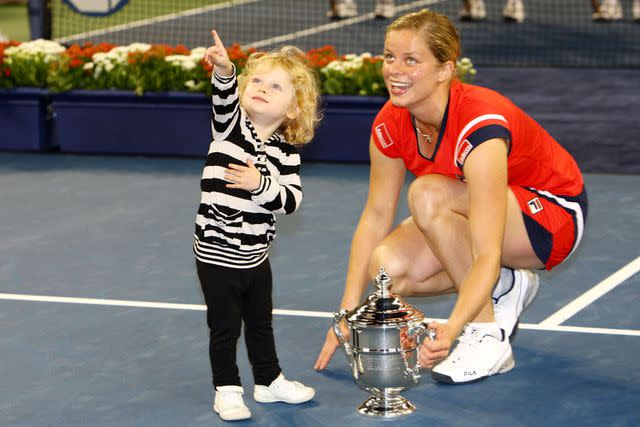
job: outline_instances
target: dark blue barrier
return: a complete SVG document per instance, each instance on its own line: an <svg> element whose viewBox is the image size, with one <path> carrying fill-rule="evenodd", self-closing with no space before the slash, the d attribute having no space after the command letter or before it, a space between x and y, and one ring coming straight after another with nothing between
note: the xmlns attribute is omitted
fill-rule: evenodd
<svg viewBox="0 0 640 427"><path fill-rule="evenodd" d="M48 112L48 92L38 88L18 88L8 90L0 89L0 150L15 151L40 151L52 149L53 144L49 137L48 127L50 123Z"/></svg>
<svg viewBox="0 0 640 427"><path fill-rule="evenodd" d="M62 152L87 153L104 153L191 156L205 156L210 139L210 100L201 94L177 93L151 93L140 96L128 91L92 91L76 90L52 95L52 107L55 114L54 125L52 129L53 140L57 142Z"/></svg>
<svg viewBox="0 0 640 427"><path fill-rule="evenodd" d="M140 154L188 156L205 156L210 140L210 100L201 94L177 93L151 93L139 96L127 91L71 91L52 95L52 106L56 116L53 128L53 140L57 142L62 152ZM382 97L329 96L324 99L323 112L324 117L317 131L316 138L301 150L304 161L368 162L368 144L371 125L375 115L386 99Z"/></svg>
<svg viewBox="0 0 640 427"><path fill-rule="evenodd" d="M75 153L157 155L178 156L205 156L210 140L210 101L205 95L179 92L171 93L150 93L140 96L128 91L107 90L103 91L77 90L53 95L43 89L20 88L0 91L0 150L40 151L58 147L62 152ZM376 114L387 99L383 97L344 96L325 96L322 107L323 117L313 141L301 149L303 161L369 162L368 147L371 125Z"/></svg>
<svg viewBox="0 0 640 427"><path fill-rule="evenodd" d="M372 123L377 113L388 99L383 97L348 96L324 96L323 118L313 141L304 147L301 151L302 158L306 161L364 162L369 162L369 142Z"/></svg>

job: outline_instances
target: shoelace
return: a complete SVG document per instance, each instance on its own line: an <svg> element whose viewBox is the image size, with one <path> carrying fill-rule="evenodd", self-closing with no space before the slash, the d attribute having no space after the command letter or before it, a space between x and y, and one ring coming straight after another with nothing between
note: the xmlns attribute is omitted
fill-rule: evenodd
<svg viewBox="0 0 640 427"><path fill-rule="evenodd" d="M461 356L462 350L466 348L473 347L477 343L481 341L478 330L471 326L465 326L462 333L458 338L459 343L454 351L456 358L450 361L454 362L460 360Z"/></svg>

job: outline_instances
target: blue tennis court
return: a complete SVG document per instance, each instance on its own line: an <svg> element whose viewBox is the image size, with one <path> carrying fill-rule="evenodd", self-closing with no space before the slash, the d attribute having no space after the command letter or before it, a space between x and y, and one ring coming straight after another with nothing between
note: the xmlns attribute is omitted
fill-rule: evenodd
<svg viewBox="0 0 640 427"><path fill-rule="evenodd" d="M204 306L191 251L192 227L199 195L200 159L79 156L55 154L0 153L0 232L0 349L1 361L0 416L4 426L199 426L223 424L213 411ZM437 385L426 372L420 384L402 394L417 406L417 413L393 420L394 425L472 426L599 425L634 426L640 424L640 371L634 357L640 350L640 317L636 308L639 302L640 177L636 175L586 174L591 203L589 221L582 246L568 263L556 271L543 274L543 286L532 306L523 315L521 329L513 345L516 362L515 370L466 387ZM341 296L351 235L366 194L369 167L357 164L304 164L302 177L306 195L301 210L292 216L279 218L279 236L270 255L274 273L274 326L281 365L286 375L316 387L316 398L299 406L255 403L252 398L252 380L243 342L239 346L239 365L253 419L238 424L274 426L374 425L385 422L359 416L354 407L369 396L353 382L346 358L338 353L326 371L318 374L312 367ZM445 318L454 300L443 297L436 299L408 299L430 318Z"/></svg>

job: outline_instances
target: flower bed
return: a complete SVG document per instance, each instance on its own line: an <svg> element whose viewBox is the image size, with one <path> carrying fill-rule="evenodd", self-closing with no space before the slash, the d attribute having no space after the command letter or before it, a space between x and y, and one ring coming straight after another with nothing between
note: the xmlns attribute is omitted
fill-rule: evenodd
<svg viewBox="0 0 640 427"><path fill-rule="evenodd" d="M38 134L40 147L59 146L61 151L74 152L179 155L204 155L210 136L208 120L210 113L209 96L211 91L210 78L212 70L203 60L205 48L201 47L190 50L183 46L152 45L140 43L123 46L100 44L74 45L67 47L45 39L22 43L0 43L0 90L0 102L17 88L41 88L39 110L43 116L48 109L56 116L51 126L47 126L43 136ZM306 52L310 66L316 71L324 101L324 116L313 143L302 149L303 159L315 161L350 161L359 162L368 160L368 134L376 113L386 100L387 94L381 74L383 58L366 53L359 55L339 55L331 45ZM241 72L252 50L244 50L238 45L232 45L228 50L230 58ZM468 58L458 62L458 72L463 81L470 81L476 73ZM34 119L24 117L18 130ZM1 138L0 148L8 148L2 144L8 138ZM44 117L39 117L39 123L44 123Z"/></svg>
<svg viewBox="0 0 640 427"><path fill-rule="evenodd" d="M65 47L53 41L37 40L23 43L12 42L0 43L0 88L31 87L46 88L56 93L75 89L92 90L120 89L131 90L140 95L146 92L159 92L176 91L209 93L211 69L203 60L204 46L189 50L184 46L155 45L136 43L126 46L117 46L104 43L95 45L90 43ZM380 71L384 58L366 53L359 55L339 55L331 45L307 51L310 66L316 70L322 94L331 95L385 96L386 92ZM235 43L227 51L240 72L253 49L244 50ZM469 59L463 58L458 64L458 74L463 81L470 81L476 73Z"/></svg>

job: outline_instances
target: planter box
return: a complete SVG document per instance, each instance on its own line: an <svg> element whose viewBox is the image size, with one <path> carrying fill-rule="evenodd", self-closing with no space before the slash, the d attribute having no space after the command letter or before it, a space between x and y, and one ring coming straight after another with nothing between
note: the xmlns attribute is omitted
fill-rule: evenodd
<svg viewBox="0 0 640 427"><path fill-rule="evenodd" d="M151 93L140 96L128 91L94 91L77 90L52 95L52 107L55 113L53 137L63 152L80 153L103 153L196 156L205 156L210 142L210 100L202 94L180 93Z"/></svg>
<svg viewBox="0 0 640 427"><path fill-rule="evenodd" d="M17 151L39 151L53 148L49 135L48 128L50 121L47 117L48 99L48 91L37 88L17 88L15 89L0 89L0 150Z"/></svg>
<svg viewBox="0 0 640 427"><path fill-rule="evenodd" d="M57 142L62 152L192 156L205 157L211 138L210 122L211 108L209 98L201 94L179 93L152 93L139 96L127 91L71 91L52 95L52 107L55 113L53 140ZM313 141L301 150L303 161L368 162L368 147L371 125L376 114L387 99L383 97L326 96L323 114L324 118Z"/></svg>
<svg viewBox="0 0 640 427"><path fill-rule="evenodd" d="M322 120L313 141L303 147L301 154L304 161L358 162L369 162L369 143L372 123L377 113L387 100L387 97L343 96L324 96L325 103Z"/></svg>

